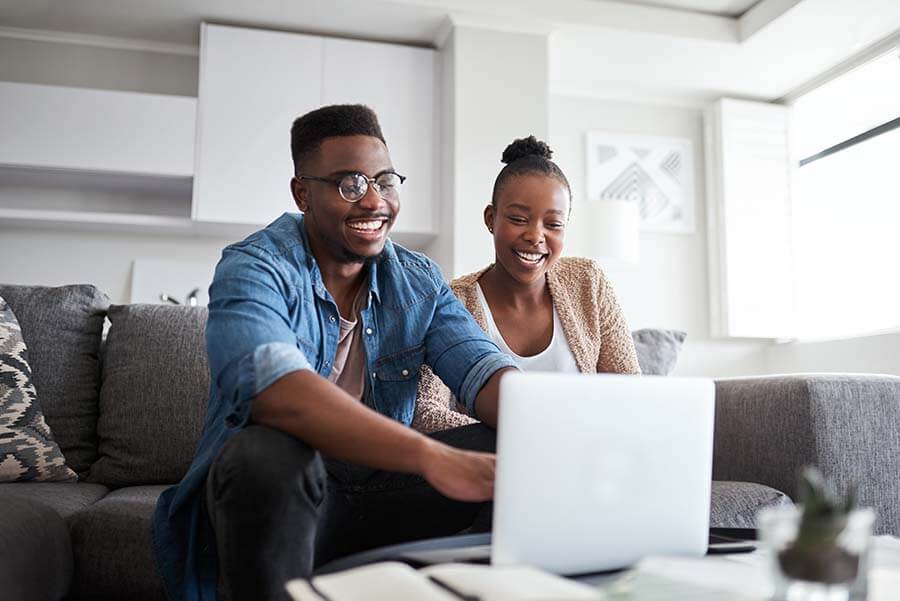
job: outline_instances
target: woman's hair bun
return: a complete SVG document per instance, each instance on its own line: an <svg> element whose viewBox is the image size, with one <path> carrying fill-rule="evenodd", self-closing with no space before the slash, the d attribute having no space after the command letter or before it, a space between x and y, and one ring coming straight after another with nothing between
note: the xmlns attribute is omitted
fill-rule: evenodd
<svg viewBox="0 0 900 601"><path fill-rule="evenodd" d="M544 142L537 139L532 135L525 138L517 139L507 146L502 155L502 163L509 164L519 159L532 155L550 160L553 153L549 146Z"/></svg>

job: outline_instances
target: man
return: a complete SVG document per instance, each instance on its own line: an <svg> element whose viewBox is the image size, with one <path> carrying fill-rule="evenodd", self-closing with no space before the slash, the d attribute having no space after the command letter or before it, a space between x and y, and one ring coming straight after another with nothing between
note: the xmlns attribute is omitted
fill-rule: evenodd
<svg viewBox="0 0 900 601"><path fill-rule="evenodd" d="M399 190L404 178L395 172L375 114L365 106L327 106L296 119L290 135L295 171L290 187L301 214L286 214L262 230L224 250L211 285L207 343L212 384L204 432L190 470L180 484L163 492L154 515L154 540L159 568L172 600L215 599L217 572L231 601L285 598L284 583L291 578L309 576L316 564L365 548L457 532L469 526L494 492L494 432L479 424L426 437L410 429L420 366L427 363L473 413L490 425L496 425L498 378L515 364L488 339L443 281L435 263L386 239L399 210Z"/></svg>

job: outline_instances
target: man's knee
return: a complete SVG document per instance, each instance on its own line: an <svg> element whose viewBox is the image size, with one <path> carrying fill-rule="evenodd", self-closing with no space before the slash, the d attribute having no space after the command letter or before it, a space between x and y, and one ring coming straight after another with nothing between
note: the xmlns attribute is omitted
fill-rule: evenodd
<svg viewBox="0 0 900 601"><path fill-rule="evenodd" d="M261 497L291 495L301 492L315 505L320 504L325 493L326 473L319 453L302 441L281 431L263 426L251 425L234 435L225 443L211 467L209 475L210 494L219 499L226 495L238 495L248 500Z"/></svg>

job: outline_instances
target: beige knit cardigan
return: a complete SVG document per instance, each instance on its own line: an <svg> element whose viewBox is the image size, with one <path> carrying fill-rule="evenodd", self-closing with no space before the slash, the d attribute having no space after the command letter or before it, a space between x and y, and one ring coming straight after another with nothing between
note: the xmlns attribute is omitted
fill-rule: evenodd
<svg viewBox="0 0 900 601"><path fill-rule="evenodd" d="M595 261L583 258L561 257L546 275L553 305L559 316L564 334L581 373L616 373L641 374L631 334L610 283ZM422 432L432 432L475 422L456 401L451 392L426 365L421 370L413 427ZM491 266L459 278L450 283L452 290L470 312L483 330L487 331L487 319L477 295L477 281Z"/></svg>

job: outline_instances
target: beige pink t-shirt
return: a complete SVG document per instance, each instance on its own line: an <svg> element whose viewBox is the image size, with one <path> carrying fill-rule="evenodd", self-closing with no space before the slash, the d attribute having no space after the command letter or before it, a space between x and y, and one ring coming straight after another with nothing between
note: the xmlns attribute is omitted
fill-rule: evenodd
<svg viewBox="0 0 900 601"><path fill-rule="evenodd" d="M366 355L359 325L359 314L362 308L363 300L368 298L369 287L364 284L361 288L354 302L353 311L354 321L349 321L340 315L340 329L337 347L332 369L328 379L357 400L362 400L365 388Z"/></svg>

